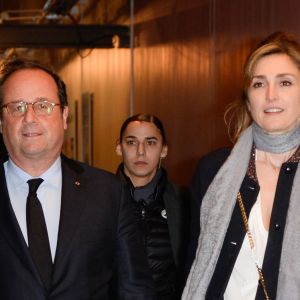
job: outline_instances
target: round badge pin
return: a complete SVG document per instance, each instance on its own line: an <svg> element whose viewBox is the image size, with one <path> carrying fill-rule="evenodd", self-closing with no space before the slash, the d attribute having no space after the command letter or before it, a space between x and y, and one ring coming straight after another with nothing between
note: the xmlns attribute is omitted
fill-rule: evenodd
<svg viewBox="0 0 300 300"><path fill-rule="evenodd" d="M164 208L161 212L161 216L165 219L167 219L167 214L165 209Z"/></svg>

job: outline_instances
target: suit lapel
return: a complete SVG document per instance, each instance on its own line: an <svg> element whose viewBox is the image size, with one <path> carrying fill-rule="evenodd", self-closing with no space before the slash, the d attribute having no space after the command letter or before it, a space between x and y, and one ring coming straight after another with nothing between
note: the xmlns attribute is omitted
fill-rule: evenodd
<svg viewBox="0 0 300 300"><path fill-rule="evenodd" d="M5 174L2 161L0 168L0 196L1 194L0 202L0 232L18 257L24 264L32 272L36 278L42 286L42 282L39 275L37 270L32 260L29 250L25 241L17 220L13 211L10 201L6 183Z"/></svg>
<svg viewBox="0 0 300 300"><path fill-rule="evenodd" d="M85 184L86 182L83 178L82 174L83 170L76 162L71 161L62 155L62 193L61 206L60 221L57 246L55 258L54 275L54 279L58 268L63 265L63 262L71 248L70 246L72 242L75 233L80 222L79 223L80 216L85 204Z"/></svg>

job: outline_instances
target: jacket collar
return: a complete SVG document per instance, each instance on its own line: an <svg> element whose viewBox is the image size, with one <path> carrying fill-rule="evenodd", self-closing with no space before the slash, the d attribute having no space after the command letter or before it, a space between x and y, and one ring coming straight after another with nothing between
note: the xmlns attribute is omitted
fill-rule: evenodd
<svg viewBox="0 0 300 300"><path fill-rule="evenodd" d="M165 188L168 180L167 178L167 174L165 170L166 169L160 168L160 170L161 174L155 189L154 194L154 202L158 197L158 196L163 194ZM130 178L125 174L124 169L124 163L121 163L118 168L116 174L120 179L123 183L128 185L130 189L131 196L134 200L134 192L136 188L134 187Z"/></svg>

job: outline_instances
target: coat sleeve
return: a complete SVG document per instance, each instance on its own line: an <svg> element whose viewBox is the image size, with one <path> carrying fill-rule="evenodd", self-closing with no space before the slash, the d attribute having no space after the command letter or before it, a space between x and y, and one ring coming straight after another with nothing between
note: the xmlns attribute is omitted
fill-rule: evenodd
<svg viewBox="0 0 300 300"><path fill-rule="evenodd" d="M199 161L194 175L192 181L190 191L191 189L191 205L190 203L191 211L190 213L191 217L190 238L188 247L185 272L186 272L187 276L191 267L197 251L199 235L200 233L200 212L202 200L210 184L220 168L230 153L230 148L223 148L212 152L205 156Z"/></svg>
<svg viewBox="0 0 300 300"><path fill-rule="evenodd" d="M120 206L118 229L117 251L118 295L118 299L139 300L145 300L156 299L154 295L154 285L150 269L147 262L146 253L142 241L141 233L138 229L138 225L133 213L134 209L130 200L127 189L123 187Z"/></svg>

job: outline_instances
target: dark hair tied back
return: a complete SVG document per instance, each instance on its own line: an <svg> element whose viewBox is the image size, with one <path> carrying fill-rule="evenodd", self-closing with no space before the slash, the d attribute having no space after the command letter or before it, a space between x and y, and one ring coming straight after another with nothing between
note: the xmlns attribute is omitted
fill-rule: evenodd
<svg viewBox="0 0 300 300"><path fill-rule="evenodd" d="M141 113L134 115L126 119L122 125L120 131L120 141L122 141L123 136L124 132L129 124L130 123L136 121L153 123L157 128L160 132L162 137L163 144L166 145L166 137L164 128L162 123L159 118L151 114L144 113Z"/></svg>

